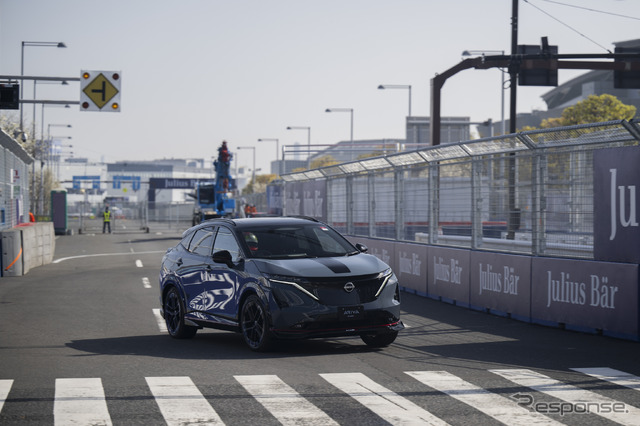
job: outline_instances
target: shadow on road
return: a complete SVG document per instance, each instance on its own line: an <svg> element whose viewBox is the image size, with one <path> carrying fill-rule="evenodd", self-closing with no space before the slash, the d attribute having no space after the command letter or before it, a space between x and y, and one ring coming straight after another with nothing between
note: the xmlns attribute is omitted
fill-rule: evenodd
<svg viewBox="0 0 640 426"><path fill-rule="evenodd" d="M245 344L240 334L221 331L207 331L198 333L195 338L186 340L174 339L164 334L141 336L133 336L125 337L75 340L65 345L69 348L82 352L76 356L107 355L126 355L145 356L186 360L198 360L255 359L312 356L322 356L330 354L342 354L375 352L382 350L369 348L358 338L349 338L333 340L318 339L314 340L288 341L277 341L274 349L269 352L261 353L252 352Z"/></svg>

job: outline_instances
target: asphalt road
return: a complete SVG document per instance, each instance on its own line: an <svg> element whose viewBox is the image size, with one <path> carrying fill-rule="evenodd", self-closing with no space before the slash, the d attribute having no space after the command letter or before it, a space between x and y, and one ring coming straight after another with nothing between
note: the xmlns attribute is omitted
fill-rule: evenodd
<svg viewBox="0 0 640 426"><path fill-rule="evenodd" d="M390 347L380 350L369 349L357 338L284 342L268 355L250 352L236 333L201 330L193 340L173 340L163 331L154 310L159 308L157 282L160 260L166 248L178 242L182 230L152 228L150 233L87 234L57 237L54 263L33 269L24 277L0 278L0 425L93 424L131 425L186 424L274 425L279 424L471 424L549 424L555 422L572 425L609 424L640 424L640 343L538 326L468 310L403 292L403 320L408 327Z"/></svg>

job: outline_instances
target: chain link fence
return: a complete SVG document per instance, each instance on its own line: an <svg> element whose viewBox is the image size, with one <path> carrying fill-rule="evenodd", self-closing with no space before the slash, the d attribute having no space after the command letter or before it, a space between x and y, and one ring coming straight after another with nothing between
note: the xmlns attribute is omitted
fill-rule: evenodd
<svg viewBox="0 0 640 426"><path fill-rule="evenodd" d="M349 235L409 241L455 247L511 252L536 255L593 258L594 230L594 181L593 164L594 152L600 149L637 145L640 140L640 129L637 121L628 122L619 121L534 131L445 145L369 159L283 176L284 214L302 214L323 219L340 231ZM318 193L322 193L324 205L321 210L305 208L310 202L318 206ZM305 199L315 193L316 200Z"/></svg>

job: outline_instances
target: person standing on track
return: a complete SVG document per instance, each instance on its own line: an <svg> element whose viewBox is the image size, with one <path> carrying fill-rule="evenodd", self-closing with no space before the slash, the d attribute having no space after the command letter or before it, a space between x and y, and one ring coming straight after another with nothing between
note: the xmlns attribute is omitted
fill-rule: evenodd
<svg viewBox="0 0 640 426"><path fill-rule="evenodd" d="M108 206L107 207L106 205L105 210L103 213L103 231L101 232L105 233L105 231L108 227L108 232L111 233L111 213Z"/></svg>

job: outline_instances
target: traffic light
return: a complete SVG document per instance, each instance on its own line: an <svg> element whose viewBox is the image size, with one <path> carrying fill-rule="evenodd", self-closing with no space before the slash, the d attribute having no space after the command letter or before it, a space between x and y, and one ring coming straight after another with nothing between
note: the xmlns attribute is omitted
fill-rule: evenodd
<svg viewBox="0 0 640 426"><path fill-rule="evenodd" d="M20 85L11 83L2 83L0 86L0 109L11 110L15 110L19 109L19 99Z"/></svg>
<svg viewBox="0 0 640 426"><path fill-rule="evenodd" d="M614 70L614 88L621 89L636 89L640 88L640 71L632 71ZM640 55L640 47L615 47L615 54L636 54ZM614 62L637 62L640 60L631 58L623 59L615 58Z"/></svg>
<svg viewBox="0 0 640 426"><path fill-rule="evenodd" d="M558 74L557 69L539 68L528 69L520 68L518 79L518 85L523 86L558 86ZM518 45L518 54L531 55L547 55L550 57L557 57L558 51L558 46L549 46L544 37L542 46L534 45Z"/></svg>

